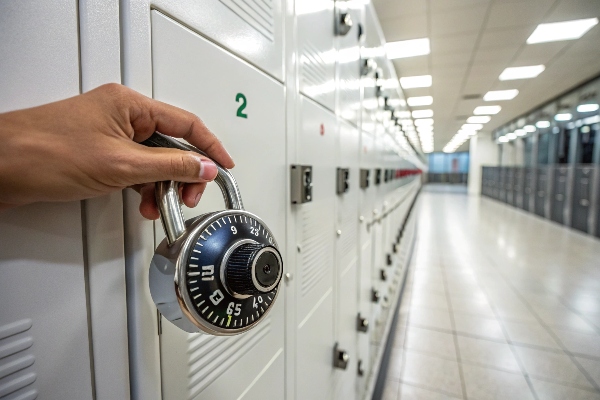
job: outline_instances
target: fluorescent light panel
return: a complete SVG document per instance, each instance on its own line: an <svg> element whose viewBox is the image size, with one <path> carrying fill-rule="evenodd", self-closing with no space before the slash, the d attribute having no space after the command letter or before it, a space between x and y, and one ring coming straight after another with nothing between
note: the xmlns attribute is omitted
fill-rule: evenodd
<svg viewBox="0 0 600 400"><path fill-rule="evenodd" d="M572 118L572 114L570 113L560 113L555 115L555 120L558 121L570 121Z"/></svg>
<svg viewBox="0 0 600 400"><path fill-rule="evenodd" d="M536 126L538 128L549 128L551 125L550 121L541 120L543 121L537 121Z"/></svg>
<svg viewBox="0 0 600 400"><path fill-rule="evenodd" d="M403 89L417 88L430 87L432 86L432 75L423 75L419 76L400 77L400 83Z"/></svg>
<svg viewBox="0 0 600 400"><path fill-rule="evenodd" d="M479 124L483 124L488 123L491 119L491 117L487 116L472 116L467 119L467 123Z"/></svg>
<svg viewBox="0 0 600 400"><path fill-rule="evenodd" d="M536 66L531 66L513 67L507 68L503 71L499 77L501 81L522 79L526 79L535 78L545 70L545 65L534 65Z"/></svg>
<svg viewBox="0 0 600 400"><path fill-rule="evenodd" d="M527 125L522 128L527 132L532 133L536 131L536 127L533 125Z"/></svg>
<svg viewBox="0 0 600 400"><path fill-rule="evenodd" d="M517 89L510 89L508 90L504 90L490 91L485 94L483 98L484 101L491 101L512 100L517 96L519 92Z"/></svg>
<svg viewBox="0 0 600 400"><path fill-rule="evenodd" d="M479 130L483 128L483 125L481 124L463 124L461 128L461 130L466 131L471 131L475 130L475 131Z"/></svg>
<svg viewBox="0 0 600 400"><path fill-rule="evenodd" d="M501 108L501 106L495 105L493 106L479 106L475 108L473 114L476 115L494 115L500 112Z"/></svg>
<svg viewBox="0 0 600 400"><path fill-rule="evenodd" d="M409 97L407 100L408 105L411 106L427 106L432 104L433 100L432 96L418 96L416 97Z"/></svg>
<svg viewBox="0 0 600 400"><path fill-rule="evenodd" d="M539 24L527 40L527 44L543 43L548 42L579 39L581 37L593 27L598 24L598 18L589 18L585 19Z"/></svg>
<svg viewBox="0 0 600 400"><path fill-rule="evenodd" d="M599 104L582 104L577 107L577 111L581 113L592 112L596 111L600 108Z"/></svg>
<svg viewBox="0 0 600 400"><path fill-rule="evenodd" d="M418 39L415 39L385 43L385 48L388 59L392 59L405 58L424 55L430 54L430 40L427 38L422 38Z"/></svg>
<svg viewBox="0 0 600 400"><path fill-rule="evenodd" d="M416 119L419 118L429 118L433 117L433 110L429 109L424 109L426 110L418 110L412 111L412 117Z"/></svg>

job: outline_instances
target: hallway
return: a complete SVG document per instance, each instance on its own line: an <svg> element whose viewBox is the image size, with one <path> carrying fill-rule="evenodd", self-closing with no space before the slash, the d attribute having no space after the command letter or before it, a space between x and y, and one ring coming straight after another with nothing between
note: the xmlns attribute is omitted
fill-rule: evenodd
<svg viewBox="0 0 600 400"><path fill-rule="evenodd" d="M473 400L500 399L600 399L600 241L487 198L468 196L463 186L428 185L423 190L418 206L419 221L417 240L403 296L386 382L384 400L466 399Z"/></svg>

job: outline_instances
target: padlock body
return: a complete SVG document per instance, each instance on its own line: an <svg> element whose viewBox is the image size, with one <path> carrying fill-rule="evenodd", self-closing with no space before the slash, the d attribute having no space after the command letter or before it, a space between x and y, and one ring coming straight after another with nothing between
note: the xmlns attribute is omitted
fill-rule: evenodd
<svg viewBox="0 0 600 400"><path fill-rule="evenodd" d="M235 335L246 331L257 325L269 312L277 298L283 265L279 258L280 263L276 286L267 292L253 295L239 295L229 288L224 274L228 259L234 250L245 244L261 245L277 249L277 244L271 232L261 219L246 211L240 210L225 210L214 213L205 214L193 219L186 221L186 234L170 245L164 240L157 248L150 267L149 278L151 295L158 309L164 317L183 330L189 332L203 332L215 335Z"/></svg>

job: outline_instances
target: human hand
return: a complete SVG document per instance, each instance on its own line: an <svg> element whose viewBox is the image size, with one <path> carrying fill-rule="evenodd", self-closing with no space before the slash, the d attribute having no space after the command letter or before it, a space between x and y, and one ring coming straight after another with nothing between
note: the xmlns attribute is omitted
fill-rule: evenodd
<svg viewBox="0 0 600 400"><path fill-rule="evenodd" d="M177 138L183 138L226 168L234 168L234 162L221 143L197 116L182 109L151 99L119 84L108 84L81 95L33 108L0 114L0 209L42 201L73 201L99 196L130 187L141 193L140 214L149 219L156 219L159 215L154 193L154 182L172 180L183 182L181 196L183 203L189 207L197 205L208 181L214 180L217 173L216 165L209 159L193 152L163 148L150 148L139 144L156 131Z"/></svg>

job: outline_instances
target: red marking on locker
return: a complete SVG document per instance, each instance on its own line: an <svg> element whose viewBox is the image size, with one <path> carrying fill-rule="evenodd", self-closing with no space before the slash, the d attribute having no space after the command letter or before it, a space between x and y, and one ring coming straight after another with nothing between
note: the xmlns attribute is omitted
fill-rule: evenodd
<svg viewBox="0 0 600 400"><path fill-rule="evenodd" d="M325 133L325 129L324 124L321 124L320 127L320 134L322 137Z"/></svg>

